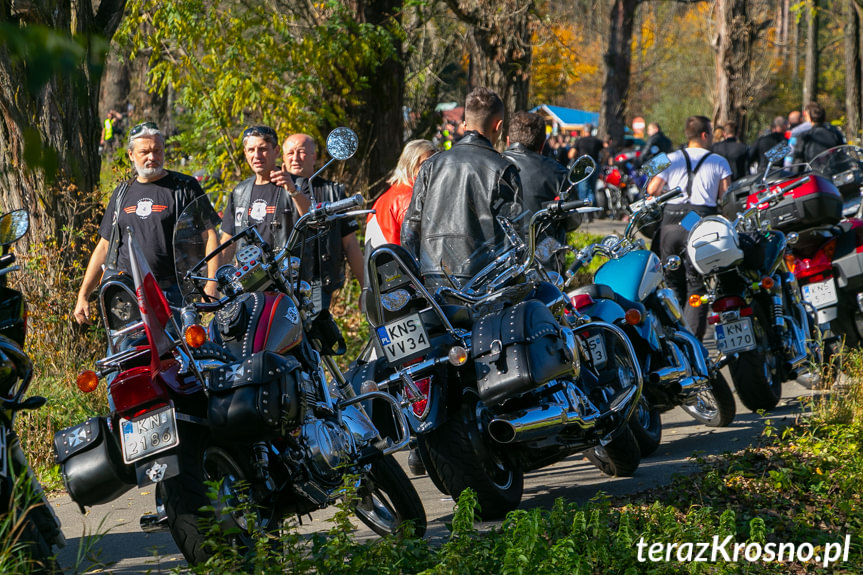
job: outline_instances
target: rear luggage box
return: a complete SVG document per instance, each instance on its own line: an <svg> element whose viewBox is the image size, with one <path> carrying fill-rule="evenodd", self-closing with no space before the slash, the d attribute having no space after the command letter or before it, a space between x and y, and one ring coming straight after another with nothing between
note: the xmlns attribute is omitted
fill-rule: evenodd
<svg viewBox="0 0 863 575"><path fill-rule="evenodd" d="M808 177L809 181L787 192L783 201L762 211L762 221L769 220L773 228L785 232L799 231L816 226L836 224L842 217L843 199L837 188L826 178L813 173L778 184L783 189L791 186L802 178ZM747 208L756 205L763 194L764 190L757 194L751 194L747 199Z"/></svg>

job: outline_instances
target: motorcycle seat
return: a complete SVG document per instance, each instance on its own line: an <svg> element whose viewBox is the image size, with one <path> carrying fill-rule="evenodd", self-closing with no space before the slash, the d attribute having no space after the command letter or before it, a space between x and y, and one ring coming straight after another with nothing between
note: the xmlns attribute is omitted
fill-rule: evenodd
<svg viewBox="0 0 863 575"><path fill-rule="evenodd" d="M591 284L581 287L575 290L574 294L584 294L588 295L593 299L603 299L615 301L619 305L625 310L632 309L638 310L643 317L646 313L646 308L642 303L632 301L620 295L607 285L603 284Z"/></svg>

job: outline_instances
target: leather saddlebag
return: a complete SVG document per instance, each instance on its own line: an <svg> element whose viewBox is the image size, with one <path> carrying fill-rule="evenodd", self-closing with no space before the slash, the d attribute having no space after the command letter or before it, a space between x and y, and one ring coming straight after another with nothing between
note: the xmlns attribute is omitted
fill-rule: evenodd
<svg viewBox="0 0 863 575"><path fill-rule="evenodd" d="M487 404L494 404L536 388L550 380L572 372L572 363L560 332L561 328L548 308L538 300L529 300L484 317L475 323L472 333L472 355L475 364L479 397Z"/></svg>
<svg viewBox="0 0 863 575"><path fill-rule="evenodd" d="M283 428L295 425L299 405L298 401L297 380L300 373L298 360L291 356L283 356L264 350L241 361L222 366L212 371L209 383L208 421L213 435L230 441L243 441L269 438L280 433Z"/></svg>
<svg viewBox="0 0 863 575"><path fill-rule="evenodd" d="M137 485L134 466L125 464L117 436L108 429L106 417L94 417L78 425L58 431L54 438L55 458L60 467L65 487L73 500L80 505L85 506L99 505L113 500Z"/></svg>

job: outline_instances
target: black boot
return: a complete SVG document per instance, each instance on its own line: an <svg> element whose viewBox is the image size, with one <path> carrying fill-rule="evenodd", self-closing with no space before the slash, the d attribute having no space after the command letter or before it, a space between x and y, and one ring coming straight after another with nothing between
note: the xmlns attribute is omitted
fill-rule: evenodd
<svg viewBox="0 0 863 575"><path fill-rule="evenodd" d="M426 470L417 448L413 448L410 452L408 456L408 467L411 473L416 476L426 475Z"/></svg>

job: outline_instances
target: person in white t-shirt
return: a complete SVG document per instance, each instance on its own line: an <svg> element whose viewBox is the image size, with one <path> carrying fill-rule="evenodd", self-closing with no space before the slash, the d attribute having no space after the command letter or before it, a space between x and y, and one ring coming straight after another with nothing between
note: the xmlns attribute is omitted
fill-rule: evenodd
<svg viewBox="0 0 863 575"><path fill-rule="evenodd" d="M687 230L680 226L681 221L691 210L702 216L718 213L717 205L728 187L732 173L727 160L721 156L710 151L713 135L710 119L703 116L691 116L686 121L685 132L688 142L687 147L668 155L672 165L653 178L648 185L648 193L652 196L659 196L667 189L681 188L684 194L667 203L663 215L663 219L653 243L659 245L658 252L664 262L669 255L679 255L683 264L681 268L673 272L666 272L666 277L684 308L684 316L690 329L700 341L706 332L706 306L694 308L688 305L688 297L694 294L703 295L705 291L703 279L697 272L686 254Z"/></svg>

